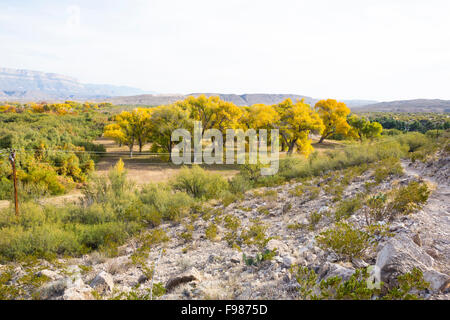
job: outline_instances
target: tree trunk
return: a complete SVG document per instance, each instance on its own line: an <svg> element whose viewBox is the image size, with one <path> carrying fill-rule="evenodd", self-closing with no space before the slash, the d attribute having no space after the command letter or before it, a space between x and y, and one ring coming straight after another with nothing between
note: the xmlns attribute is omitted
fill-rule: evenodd
<svg viewBox="0 0 450 320"><path fill-rule="evenodd" d="M294 140L290 142L288 152L289 155L292 155L293 151L295 146L296 140Z"/></svg>
<svg viewBox="0 0 450 320"><path fill-rule="evenodd" d="M131 145L129 146L130 154L130 158L134 157L133 156L133 145Z"/></svg>
<svg viewBox="0 0 450 320"><path fill-rule="evenodd" d="M325 137L326 136L321 136L320 140L319 140L318 144L320 144L324 141Z"/></svg>

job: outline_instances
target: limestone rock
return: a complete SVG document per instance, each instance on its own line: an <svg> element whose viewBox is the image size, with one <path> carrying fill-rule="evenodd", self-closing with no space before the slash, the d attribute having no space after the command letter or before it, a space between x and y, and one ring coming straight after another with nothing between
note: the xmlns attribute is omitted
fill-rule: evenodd
<svg viewBox="0 0 450 320"><path fill-rule="evenodd" d="M80 278L74 277L76 278L69 277L66 278L50 282L40 288L37 292L40 299L49 300L55 300L61 298L65 294L66 290L73 288L80 288L85 286L84 282Z"/></svg>
<svg viewBox="0 0 450 320"><path fill-rule="evenodd" d="M107 293L112 292L112 291L114 287L114 283L113 279L111 275L104 271L101 271L92 281L90 284L91 287L102 293Z"/></svg>
<svg viewBox="0 0 450 320"><path fill-rule="evenodd" d="M39 277L46 277L52 280L55 280L62 277L57 273L54 271L46 269L45 269L36 273L36 276Z"/></svg>
<svg viewBox="0 0 450 320"><path fill-rule="evenodd" d="M72 287L65 290L63 295L62 298L64 300L93 300L94 298L92 294L92 288L88 286L84 285L86 286L78 287Z"/></svg>
<svg viewBox="0 0 450 320"><path fill-rule="evenodd" d="M376 261L376 267L378 267L380 271L381 280L390 287L396 284L397 277L405 273L409 272L415 267L425 270L433 266L433 258L430 256L410 238L404 235L400 235L390 239L388 241L378 253Z"/></svg>
<svg viewBox="0 0 450 320"><path fill-rule="evenodd" d="M272 240L269 240L266 246L266 249L271 251L275 249L277 249L278 254L281 255L286 255L290 253L289 247L286 244L279 240L275 239L270 239Z"/></svg>
<svg viewBox="0 0 450 320"><path fill-rule="evenodd" d="M424 280L430 283L430 286L432 290L436 292L440 291L444 291L445 289L446 284L450 282L450 277L444 274L434 270L427 270L423 272L423 274Z"/></svg>

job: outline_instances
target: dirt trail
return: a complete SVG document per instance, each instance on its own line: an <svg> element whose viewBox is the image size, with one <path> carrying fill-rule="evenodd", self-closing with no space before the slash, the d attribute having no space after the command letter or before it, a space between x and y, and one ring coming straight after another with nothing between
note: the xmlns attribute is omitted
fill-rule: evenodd
<svg viewBox="0 0 450 320"><path fill-rule="evenodd" d="M450 275L450 186L446 184L437 182L433 177L429 176L424 172L412 167L409 162L403 161L402 165L407 175L415 177L420 177L434 189L431 194L427 202L424 206L421 211L411 216L413 224L412 229L418 234L418 238L426 252L434 258L436 264L435 269Z"/></svg>

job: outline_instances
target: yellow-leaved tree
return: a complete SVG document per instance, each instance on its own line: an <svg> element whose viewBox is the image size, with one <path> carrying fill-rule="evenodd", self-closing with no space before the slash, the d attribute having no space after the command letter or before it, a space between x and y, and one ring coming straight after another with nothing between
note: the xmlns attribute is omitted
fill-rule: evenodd
<svg viewBox="0 0 450 320"><path fill-rule="evenodd" d="M246 116L245 121L248 128L252 128L256 130L261 129L267 129L274 128L279 121L280 120L280 116L277 112L274 107L270 105L260 104L256 104L249 107Z"/></svg>
<svg viewBox="0 0 450 320"><path fill-rule="evenodd" d="M309 135L312 131L322 135L325 128L319 114L313 110L310 106L304 102L304 99L300 100L293 104L291 99L287 99L274 107L280 116L279 127L281 138L286 146L288 147L288 154L292 154L296 146L299 151L307 157L309 156L313 149Z"/></svg>
<svg viewBox="0 0 450 320"><path fill-rule="evenodd" d="M197 121L201 121L202 125L202 135L206 130L214 128L223 131L229 128L236 128L239 124L239 120L241 117L243 112L241 108L232 103L220 99L220 97L216 96L207 97L203 94L198 97L190 96L183 100L175 103L175 105L189 112L190 118Z"/></svg>
<svg viewBox="0 0 450 320"><path fill-rule="evenodd" d="M151 117L152 109L137 108L131 112L125 111L121 113L114 118L114 123L106 126L104 130L104 136L112 138L121 145L125 145L128 146L131 158L133 154L133 148L136 143L139 147L139 151L142 152L142 147L148 139L151 128Z"/></svg>
<svg viewBox="0 0 450 320"><path fill-rule="evenodd" d="M318 113L323 122L325 128L320 138L319 143L322 143L324 139L326 139L335 134L347 135L350 129L350 126L347 122L347 117L350 113L350 109L343 102L339 102L333 99L328 99L326 100L321 100L316 103L314 108Z"/></svg>
<svg viewBox="0 0 450 320"><path fill-rule="evenodd" d="M171 159L171 156L172 149L176 143L171 140L171 136L174 130L179 129L185 129L192 132L192 122L189 118L189 112L183 109L176 104L171 105L155 107L151 118L152 128L149 140L152 144L151 151L170 155L168 158Z"/></svg>

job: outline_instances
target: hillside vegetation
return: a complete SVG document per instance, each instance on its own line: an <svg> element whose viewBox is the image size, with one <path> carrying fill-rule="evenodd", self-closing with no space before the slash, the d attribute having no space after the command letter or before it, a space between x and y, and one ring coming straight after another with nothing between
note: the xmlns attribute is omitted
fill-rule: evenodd
<svg viewBox="0 0 450 320"><path fill-rule="evenodd" d="M0 212L0 299L86 299L223 298L380 299L441 298L448 290L447 246L432 246L447 237L448 225L437 222L446 211L428 205L430 200L446 203L446 190L414 175L409 165L423 168L424 172L437 165L434 175L440 174L439 182L446 187L448 174L449 132L442 130L438 134L413 132L382 135L381 124L351 114L346 106L334 100L324 100L312 108L304 102L287 100L277 106L257 105L241 108L214 97L192 98L167 106L114 113L102 113L104 106L95 111L75 111L59 114L56 109L25 106L25 110L0 114L3 126L0 132L0 140L4 149L15 148L19 151L20 215L16 217L13 206ZM240 166L238 174L228 179L195 166L184 167L166 182L137 186L128 179L124 162L120 159L106 176L94 174L96 155L105 150L92 142L102 133L131 148L149 146L156 153L170 153L170 132L182 123L188 127L193 120L201 120L204 128L280 128L281 149L289 154L281 160L278 173L272 176L261 176L261 164ZM79 204L54 205L38 202L43 195L63 193L77 183L82 193ZM324 139L344 139L338 148L317 152L309 136L313 133ZM5 199L11 191L9 162L4 156L1 168ZM416 224L437 232L421 234L410 226ZM374 280L374 269L380 272L382 284ZM424 212L436 215L435 220L429 219Z"/></svg>

